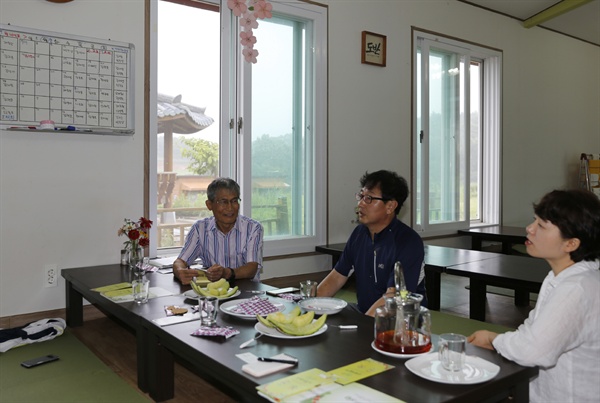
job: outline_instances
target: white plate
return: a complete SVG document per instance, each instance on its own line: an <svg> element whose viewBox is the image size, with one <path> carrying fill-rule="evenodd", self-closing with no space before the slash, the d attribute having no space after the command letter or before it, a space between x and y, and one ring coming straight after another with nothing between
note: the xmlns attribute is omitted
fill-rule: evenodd
<svg viewBox="0 0 600 403"><path fill-rule="evenodd" d="M412 358L428 354L434 351L434 346L432 345L431 349L428 351L423 353L413 354L404 354L388 352L380 349L376 347L374 341L371 343L371 347L376 351L384 355L396 358Z"/></svg>
<svg viewBox="0 0 600 403"><path fill-rule="evenodd" d="M250 299L239 299L241 300L230 301L220 304L219 305L219 309L223 312L230 315L245 319L249 319L256 320L256 314L252 315L241 313L232 312L231 309L232 309L240 304L249 300ZM275 302L271 300L270 302L278 309L276 312L280 312L285 310L285 305L281 303Z"/></svg>
<svg viewBox="0 0 600 403"><path fill-rule="evenodd" d="M286 339L297 339L308 338L320 335L326 331L328 326L325 324L316 332L310 335L300 336L294 336L285 334L280 332L274 328L270 328L259 322L257 322L255 326L255 330L267 336L275 338Z"/></svg>
<svg viewBox="0 0 600 403"><path fill-rule="evenodd" d="M332 315L340 312L343 308L347 306L347 302L341 299L334 298L320 297L310 298L303 300L298 303L301 308L308 311L314 311L316 314L321 315L325 314Z"/></svg>
<svg viewBox="0 0 600 403"><path fill-rule="evenodd" d="M461 371L449 371L444 369L436 354L426 354L426 355L410 359L404 364L408 369L416 375L428 380L441 383L452 384L473 384L485 382L495 377L500 372L500 367L477 356L467 356L465 366Z"/></svg>
<svg viewBox="0 0 600 403"><path fill-rule="evenodd" d="M192 289L185 292L183 294L186 298L195 299L196 299L200 296ZM240 295L242 293L241 292L238 288L238 291L232 295L228 297L221 297L215 296L221 301L226 301L230 299L234 298Z"/></svg>

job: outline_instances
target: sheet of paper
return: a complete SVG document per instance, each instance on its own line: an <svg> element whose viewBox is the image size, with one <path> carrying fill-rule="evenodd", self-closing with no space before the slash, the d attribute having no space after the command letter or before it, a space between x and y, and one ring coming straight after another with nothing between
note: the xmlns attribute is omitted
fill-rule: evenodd
<svg viewBox="0 0 600 403"><path fill-rule="evenodd" d="M171 257L167 257L156 259L150 259L148 263L153 266L155 266L161 268L165 268L172 267L174 262L177 258L177 256L169 256Z"/></svg>
<svg viewBox="0 0 600 403"><path fill-rule="evenodd" d="M198 312L194 313L190 312L185 313L187 314L181 315L177 315L169 316L151 320L156 324L161 327L179 323L187 322L200 319L200 313Z"/></svg>
<svg viewBox="0 0 600 403"><path fill-rule="evenodd" d="M312 390L292 396L284 400L285 403L311 403L315 402L324 403L355 402L400 403L403 401L364 385L357 383L351 383L347 385L341 385L337 383L333 383L318 387Z"/></svg>
<svg viewBox="0 0 600 403"><path fill-rule="evenodd" d="M133 301L133 295L131 285L129 285L129 288L125 288L121 289L104 292L101 293L101 295L115 302L119 303L124 302ZM173 293L167 290L160 287L149 287L149 299L166 296L174 295Z"/></svg>
<svg viewBox="0 0 600 403"><path fill-rule="evenodd" d="M261 377L291 368L295 367L295 365L291 364L272 362L268 362L258 361L258 357L251 353L236 354L236 356L248 363L242 366L243 371L255 377ZM296 358L283 354L278 354L269 358L292 360Z"/></svg>
<svg viewBox="0 0 600 403"><path fill-rule="evenodd" d="M357 381L388 370L394 368L394 366L368 358L343 367L338 368L328 372L327 375L333 378L335 382L344 385Z"/></svg>
<svg viewBox="0 0 600 403"><path fill-rule="evenodd" d="M131 288L131 283L127 282L121 282L123 283L119 283L91 289L93 291L100 292L100 293L117 290L128 288Z"/></svg>
<svg viewBox="0 0 600 403"><path fill-rule="evenodd" d="M269 383L257 386L259 394L273 401L281 401L288 397L314 388L321 385L333 382L333 381L324 371L314 368Z"/></svg>

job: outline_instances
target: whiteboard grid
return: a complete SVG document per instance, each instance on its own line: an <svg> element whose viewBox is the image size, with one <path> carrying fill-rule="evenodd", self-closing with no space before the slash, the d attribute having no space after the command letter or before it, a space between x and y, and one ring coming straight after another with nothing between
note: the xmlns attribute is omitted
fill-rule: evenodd
<svg viewBox="0 0 600 403"><path fill-rule="evenodd" d="M56 33L0 24L0 124L19 129L38 125L43 120L53 120L57 127L74 126L80 133L125 135L134 133L134 45L112 41Z"/></svg>

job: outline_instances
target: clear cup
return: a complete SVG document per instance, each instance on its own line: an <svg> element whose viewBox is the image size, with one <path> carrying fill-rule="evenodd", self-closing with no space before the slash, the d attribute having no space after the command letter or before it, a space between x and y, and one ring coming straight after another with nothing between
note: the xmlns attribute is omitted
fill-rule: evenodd
<svg viewBox="0 0 600 403"><path fill-rule="evenodd" d="M317 293L317 287L318 283L315 281L309 280L304 281L300 282L300 293L303 299L314 297L316 297Z"/></svg>
<svg viewBox="0 0 600 403"><path fill-rule="evenodd" d="M200 326L204 326L205 322L205 316L204 309L206 298L205 296L200 296L196 299L198 299L198 310L200 318Z"/></svg>
<svg viewBox="0 0 600 403"><path fill-rule="evenodd" d="M134 301L139 304L146 303L149 297L149 281L146 277L142 277L132 281L132 289Z"/></svg>
<svg viewBox="0 0 600 403"><path fill-rule="evenodd" d="M215 297L206 297L203 307L203 311L206 315L202 323L203 326L214 327L216 326L216 322L219 300L219 299Z"/></svg>
<svg viewBox="0 0 600 403"><path fill-rule="evenodd" d="M463 369L465 365L467 338L463 335L452 333L446 333L439 336L439 343L438 356L443 368L449 371L459 371Z"/></svg>

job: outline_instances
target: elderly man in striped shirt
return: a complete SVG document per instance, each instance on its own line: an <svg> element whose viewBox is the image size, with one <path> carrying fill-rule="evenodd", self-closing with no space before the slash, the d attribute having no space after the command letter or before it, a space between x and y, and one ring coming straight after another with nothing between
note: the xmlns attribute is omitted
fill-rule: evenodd
<svg viewBox="0 0 600 403"><path fill-rule="evenodd" d="M207 269L206 274L209 281L216 281L222 277L230 282L238 278L250 278L256 281L260 281L260 271L262 267L263 229L259 222L239 214L240 202L240 186L231 178L217 178L208 186L206 206L213 213L212 217L199 220L192 226L186 238L185 243L178 257L173 264L173 274L184 284L189 284L193 277L198 274L198 270L190 269L189 265L199 258Z"/></svg>

